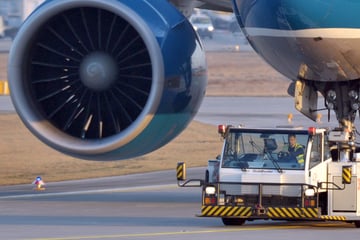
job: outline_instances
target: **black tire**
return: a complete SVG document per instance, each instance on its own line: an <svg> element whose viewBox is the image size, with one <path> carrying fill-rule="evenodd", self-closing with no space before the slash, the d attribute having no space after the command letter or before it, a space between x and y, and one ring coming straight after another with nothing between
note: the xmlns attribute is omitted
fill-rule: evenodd
<svg viewBox="0 0 360 240"><path fill-rule="evenodd" d="M360 228L360 221L354 221L354 224L356 228Z"/></svg>
<svg viewBox="0 0 360 240"><path fill-rule="evenodd" d="M239 226L244 224L246 220L247 219L237 218L222 218L222 221L224 225L229 226Z"/></svg>

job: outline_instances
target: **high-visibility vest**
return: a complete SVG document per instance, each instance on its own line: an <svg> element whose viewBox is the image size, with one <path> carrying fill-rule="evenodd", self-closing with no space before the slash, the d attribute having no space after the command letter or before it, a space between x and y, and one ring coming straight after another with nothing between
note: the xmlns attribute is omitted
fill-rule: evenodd
<svg viewBox="0 0 360 240"><path fill-rule="evenodd" d="M302 149L302 152L296 155L296 159L298 163L298 164L303 165L305 161L304 158L304 149L302 145L297 143L296 144L294 148L293 147L294 151L292 151L296 154L297 151L301 149ZM290 151L290 146L289 149Z"/></svg>

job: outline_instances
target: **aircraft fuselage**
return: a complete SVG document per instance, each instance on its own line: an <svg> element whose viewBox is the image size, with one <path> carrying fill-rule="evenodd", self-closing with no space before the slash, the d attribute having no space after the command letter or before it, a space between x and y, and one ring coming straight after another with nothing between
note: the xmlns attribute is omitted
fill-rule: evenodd
<svg viewBox="0 0 360 240"><path fill-rule="evenodd" d="M249 42L260 56L281 73L290 79L297 82L294 91L296 108L307 116L314 120L317 112L317 91L325 97L325 107L330 110L334 110L341 127L351 129L360 105L359 97L360 79L360 24L357 20L360 7L360 1L344 0L333 0L329 1L319 0L306 1L290 0L233 0L235 14L240 25Z"/></svg>
<svg viewBox="0 0 360 240"><path fill-rule="evenodd" d="M284 75L293 80L303 79L315 81L343 81L360 79L360 25L358 19L360 7L360 2L356 1L342 0L323 1L319 0L305 1L285 0L234 0L235 12L239 22L250 43L258 54L262 56L267 62Z"/></svg>

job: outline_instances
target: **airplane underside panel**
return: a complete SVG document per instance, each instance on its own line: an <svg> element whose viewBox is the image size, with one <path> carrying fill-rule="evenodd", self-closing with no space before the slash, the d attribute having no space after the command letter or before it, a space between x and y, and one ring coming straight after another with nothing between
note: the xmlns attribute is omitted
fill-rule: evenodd
<svg viewBox="0 0 360 240"><path fill-rule="evenodd" d="M268 63L291 80L303 79L315 81L328 82L333 82L355 80L360 79L360 30L358 31L359 38L350 38L346 39L338 37L325 37L328 32L326 29L308 30L303 30L297 33L303 36L295 37L286 37L280 35L288 35L295 34L288 31L280 31L261 29L252 29L250 28L245 30L252 33L247 37L257 53L261 55L264 59ZM262 34L274 35L276 36L257 36ZM341 32L344 29L331 30ZM305 38L304 35L310 35Z"/></svg>

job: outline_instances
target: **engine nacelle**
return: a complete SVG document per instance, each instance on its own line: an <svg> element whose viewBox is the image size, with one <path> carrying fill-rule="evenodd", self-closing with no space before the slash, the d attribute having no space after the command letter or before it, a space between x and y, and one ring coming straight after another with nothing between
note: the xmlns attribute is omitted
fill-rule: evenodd
<svg viewBox="0 0 360 240"><path fill-rule="evenodd" d="M175 138L189 123L197 112L204 96L207 80L207 69L204 51L196 34L188 20L172 5L166 1L160 0L149 1L143 0L47 0L25 21L13 43L9 58L9 84L11 91L11 97L19 116L32 133L45 143L61 152L77 157L94 160L120 160L143 155L159 148Z"/></svg>

